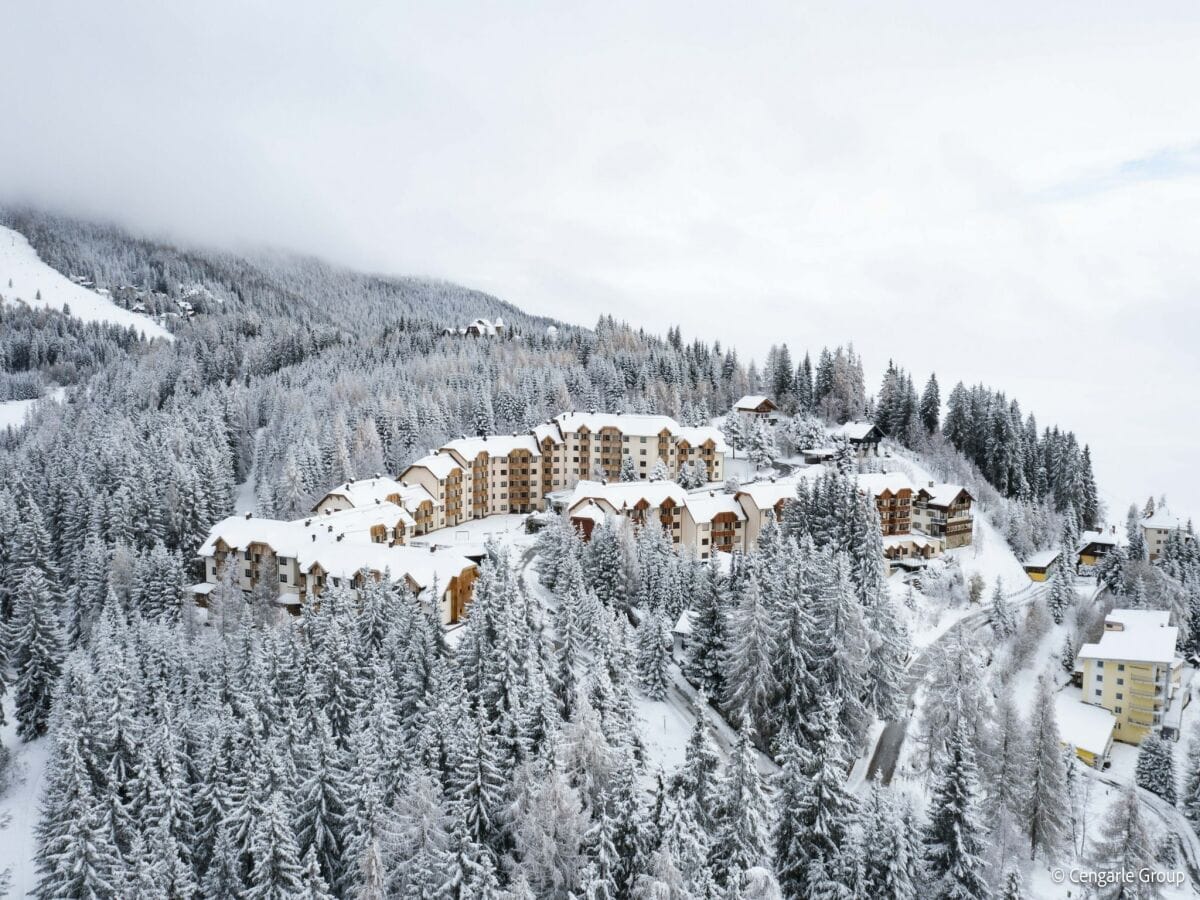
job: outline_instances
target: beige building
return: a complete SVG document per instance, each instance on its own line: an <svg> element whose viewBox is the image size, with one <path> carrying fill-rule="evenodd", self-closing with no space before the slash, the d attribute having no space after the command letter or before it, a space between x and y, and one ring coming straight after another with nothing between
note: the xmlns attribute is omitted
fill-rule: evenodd
<svg viewBox="0 0 1200 900"><path fill-rule="evenodd" d="M913 497L912 522L914 528L932 537L940 538L948 550L971 544L973 535L972 495L961 485L928 482L926 486L918 489Z"/></svg>
<svg viewBox="0 0 1200 900"><path fill-rule="evenodd" d="M324 496L314 507L313 512L320 514L358 508L372 508L384 503L390 503L400 507L412 518L411 535L423 535L442 526L441 505L430 492L420 485L395 480L389 477L376 476L371 478L352 480L336 487Z"/></svg>
<svg viewBox="0 0 1200 900"><path fill-rule="evenodd" d="M1183 661L1176 653L1178 628L1168 625L1169 613L1162 611L1116 609L1106 617L1105 630L1098 642L1084 645L1077 656L1083 671L1081 684L1084 702L1105 708L1115 715L1114 738L1125 743L1138 744L1148 732L1159 729L1180 685Z"/></svg>
<svg viewBox="0 0 1200 900"><path fill-rule="evenodd" d="M745 419L753 421L761 420L773 424L778 420L778 406L768 397L760 395L748 395L741 398L734 404L733 409L736 414Z"/></svg>
<svg viewBox="0 0 1200 900"><path fill-rule="evenodd" d="M307 598L318 596L329 585L358 589L366 578L388 578L395 584L404 584L431 603L436 602L443 622L448 625L459 621L470 599L477 568L473 562L447 549L406 547L397 535L411 533L412 519L401 507L385 502L366 507L324 512L305 519L290 522L241 515L228 518L215 525L199 552L205 568L205 581L192 589L199 605L206 606L209 595L221 579L225 566L235 566L235 583L244 591L251 591L265 581L277 587L276 604L295 615ZM438 584L438 598L429 592Z"/></svg>
<svg viewBox="0 0 1200 900"><path fill-rule="evenodd" d="M1166 509L1159 509L1152 515L1142 519L1141 525L1150 560L1154 560L1158 558L1172 532L1184 530L1184 523L1174 516Z"/></svg>

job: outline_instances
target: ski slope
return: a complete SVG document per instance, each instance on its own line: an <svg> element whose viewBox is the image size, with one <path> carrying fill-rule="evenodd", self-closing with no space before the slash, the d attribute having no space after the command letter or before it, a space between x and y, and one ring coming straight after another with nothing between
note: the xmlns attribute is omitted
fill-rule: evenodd
<svg viewBox="0 0 1200 900"><path fill-rule="evenodd" d="M171 333L148 317L119 307L108 299L74 282L42 261L24 236L0 225L0 295L8 301L20 300L32 307L45 307L60 310L67 304L71 315L86 322L106 322L137 328L144 337L173 340Z"/></svg>

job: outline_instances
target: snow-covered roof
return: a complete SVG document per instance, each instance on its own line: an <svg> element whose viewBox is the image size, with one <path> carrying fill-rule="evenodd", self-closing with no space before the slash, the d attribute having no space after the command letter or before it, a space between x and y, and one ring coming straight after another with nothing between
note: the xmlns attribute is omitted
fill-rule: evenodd
<svg viewBox="0 0 1200 900"><path fill-rule="evenodd" d="M902 534L884 535L882 541L885 548L900 546L910 544L919 548L931 547L936 550L941 550L942 542L939 538L932 537L916 532Z"/></svg>
<svg viewBox="0 0 1200 900"><path fill-rule="evenodd" d="M421 590L431 586L435 578L444 589L450 580L475 564L465 557L443 548L431 553L430 548L326 541L317 543L311 551L307 551L300 557L300 567L307 572L316 564L328 575L350 579L364 569L380 573L388 572L394 583L408 576Z"/></svg>
<svg viewBox="0 0 1200 900"><path fill-rule="evenodd" d="M1171 530L1182 529L1186 526L1180 518L1172 514L1168 508L1160 506L1152 515L1141 520L1142 527L1146 529Z"/></svg>
<svg viewBox="0 0 1200 900"><path fill-rule="evenodd" d="M830 431L831 437L844 437L853 441L860 441L866 439L876 427L874 423L867 421L854 421L848 422Z"/></svg>
<svg viewBox="0 0 1200 900"><path fill-rule="evenodd" d="M770 404L772 408L775 408L775 404L769 397L761 395L746 395L739 399L734 405L734 410L745 411L753 411L765 403Z"/></svg>
<svg viewBox="0 0 1200 900"><path fill-rule="evenodd" d="M1108 625L1121 626L1127 630L1137 628L1162 628L1169 627L1170 617L1170 612L1163 610L1131 609L1114 609L1105 618L1106 628Z"/></svg>
<svg viewBox="0 0 1200 900"><path fill-rule="evenodd" d="M1130 628L1120 631L1104 631L1099 642L1084 644L1078 655L1083 659L1096 659L1169 664L1174 660L1178 631L1175 626Z"/></svg>
<svg viewBox="0 0 1200 900"><path fill-rule="evenodd" d="M538 442L531 433L521 435L496 435L484 437L463 438L451 441L444 445L440 451L453 451L469 462L482 453L492 456L506 456L516 450L525 450L536 456L540 456Z"/></svg>
<svg viewBox="0 0 1200 900"><path fill-rule="evenodd" d="M916 489L906 474L899 472L882 472L878 473L863 473L856 476L856 482L861 490L873 496L878 496L886 491L895 494L903 490L915 491Z"/></svg>
<svg viewBox="0 0 1200 900"><path fill-rule="evenodd" d="M1079 549L1081 550L1094 543L1109 546L1116 546L1123 542L1120 534L1112 531L1085 531L1080 536Z"/></svg>
<svg viewBox="0 0 1200 900"><path fill-rule="evenodd" d="M685 441L692 447L700 446L708 441L712 441L716 452L727 453L728 447L719 429L709 426L686 426L679 428L678 437L680 441Z"/></svg>
<svg viewBox="0 0 1200 900"><path fill-rule="evenodd" d="M686 502L687 492L674 481L641 481L604 483L584 480L577 484L568 505L573 515L575 506L589 500L597 499L606 501L617 510L634 508L642 499L651 506L660 506L669 499L677 505L682 505Z"/></svg>
<svg viewBox="0 0 1200 900"><path fill-rule="evenodd" d="M555 444L561 444L563 441L563 436L557 423L553 422L537 424L533 429L533 434L539 445L548 438Z"/></svg>
<svg viewBox="0 0 1200 900"><path fill-rule="evenodd" d="M808 468L795 470L789 477L771 481L758 481L741 484L736 494L738 498L745 496L749 497L758 509L763 510L774 507L780 500L794 500L798 484L800 479L813 477L825 471L822 466L813 466Z"/></svg>
<svg viewBox="0 0 1200 900"><path fill-rule="evenodd" d="M1109 749L1115 724L1115 715L1100 707L1090 705L1060 694L1055 699L1056 717L1062 742L1099 757L1103 757Z"/></svg>
<svg viewBox="0 0 1200 900"><path fill-rule="evenodd" d="M325 497L335 495L343 497L354 506L364 506L373 503L377 500L383 501L389 496L400 492L402 488L401 483L391 477L383 476L359 479L343 483L330 490Z"/></svg>
<svg viewBox="0 0 1200 900"><path fill-rule="evenodd" d="M1060 555L1060 550L1044 550L1032 554L1023 564L1025 568L1048 568Z"/></svg>
<svg viewBox="0 0 1200 900"><path fill-rule="evenodd" d="M570 511L570 517L573 519L589 519L598 524L602 524L609 514L590 499L581 503Z"/></svg>
<svg viewBox="0 0 1200 900"><path fill-rule="evenodd" d="M215 586L215 584L207 582L203 582L194 585L190 588L190 592L196 595L205 596L209 594Z"/></svg>
<svg viewBox="0 0 1200 900"><path fill-rule="evenodd" d="M369 535L370 528L380 525L393 527L400 521L406 526L415 526L415 521L407 510L393 502L382 501L338 511L316 514L300 522L310 532L314 529L332 529L332 533L342 533L348 535Z"/></svg>
<svg viewBox="0 0 1200 900"><path fill-rule="evenodd" d="M927 505L942 507L949 507L966 489L961 485L946 483L932 483L920 489L928 496Z"/></svg>
<svg viewBox="0 0 1200 900"><path fill-rule="evenodd" d="M690 636L693 632L693 621L696 614L690 610L684 610L681 614L673 629L673 632L684 636Z"/></svg>
<svg viewBox="0 0 1200 900"><path fill-rule="evenodd" d="M686 505L693 520L699 523L711 522L719 513L733 513L739 521L747 518L744 509L735 496L723 491L705 491L689 493L686 498Z"/></svg>
<svg viewBox="0 0 1200 900"><path fill-rule="evenodd" d="M563 433L576 432L585 427L591 432L597 432L603 428L614 428L626 435L639 436L655 436L665 430L674 436L679 434L680 427L674 418L660 415L589 413L570 412L561 414L554 418Z"/></svg>
<svg viewBox="0 0 1200 900"><path fill-rule="evenodd" d="M210 557L214 555L217 540L223 540L229 547L241 550L253 543L265 544L271 548L277 556L296 557L304 541L311 539L304 533L303 522L289 522L266 518L235 515L218 522L211 530L206 540L199 550L201 556Z"/></svg>
<svg viewBox="0 0 1200 900"><path fill-rule="evenodd" d="M425 456L411 463L408 469L415 468L426 468L439 480L449 477L453 470L462 468L458 462L448 453L439 453Z"/></svg>

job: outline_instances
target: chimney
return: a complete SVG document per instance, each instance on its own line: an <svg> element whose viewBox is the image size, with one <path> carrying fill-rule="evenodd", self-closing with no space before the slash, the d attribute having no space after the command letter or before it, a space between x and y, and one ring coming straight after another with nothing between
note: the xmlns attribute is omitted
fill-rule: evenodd
<svg viewBox="0 0 1200 900"><path fill-rule="evenodd" d="M246 511L244 514L244 518L247 520L251 519L253 515L251 511Z"/></svg>
<svg viewBox="0 0 1200 900"><path fill-rule="evenodd" d="M928 483L928 487L931 488L933 488L935 484L933 481L929 481Z"/></svg>
<svg viewBox="0 0 1200 900"><path fill-rule="evenodd" d="M381 502L380 498L375 498L375 502L377 505L381 504Z"/></svg>
<svg viewBox="0 0 1200 900"><path fill-rule="evenodd" d="M311 518L305 520L305 527L309 527L311 524Z"/></svg>
<svg viewBox="0 0 1200 900"><path fill-rule="evenodd" d="M431 554L436 553L437 547L436 545L431 545L429 549L430 549Z"/></svg>
<svg viewBox="0 0 1200 900"><path fill-rule="evenodd" d="M382 475L378 472L375 472L373 477L376 479L380 478L381 476Z"/></svg>
<svg viewBox="0 0 1200 900"><path fill-rule="evenodd" d="M355 479L353 477L348 480L347 485L348 486L355 483Z"/></svg>
<svg viewBox="0 0 1200 900"><path fill-rule="evenodd" d="M336 538L337 541L340 542L342 541L344 537L344 533L339 533Z"/></svg>
<svg viewBox="0 0 1200 900"><path fill-rule="evenodd" d="M312 541L315 542L317 538L317 536L314 532L311 537Z"/></svg>

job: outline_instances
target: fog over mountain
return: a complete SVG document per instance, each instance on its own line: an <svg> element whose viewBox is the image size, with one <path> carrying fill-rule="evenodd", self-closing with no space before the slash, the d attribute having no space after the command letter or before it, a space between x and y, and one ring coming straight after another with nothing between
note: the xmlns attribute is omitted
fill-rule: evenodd
<svg viewBox="0 0 1200 900"><path fill-rule="evenodd" d="M794 351L852 340L867 360L872 387L890 357L918 374L934 369L947 390L958 378L1006 390L1046 422L1059 422L1093 445L1098 481L1115 513L1131 499L1165 491L1180 513L1200 512L1200 487L1189 473L1200 440L1189 410L1200 381L1195 243L1200 205L1200 111L1194 102L1200 12L1186 3L1108 10L1080 3L975 7L929 2L903 16L879 2L825 9L769 4L738 10L719 4L612 4L590 9L471 6L342 10L310 3L206 4L201 12L119 1L99 6L36 4L6 10L0 69L0 196L113 220L143 232L223 247L284 246L370 271L446 278L515 303L526 311L591 325L602 310L661 332L672 323L761 359L771 343L786 339Z"/></svg>

